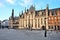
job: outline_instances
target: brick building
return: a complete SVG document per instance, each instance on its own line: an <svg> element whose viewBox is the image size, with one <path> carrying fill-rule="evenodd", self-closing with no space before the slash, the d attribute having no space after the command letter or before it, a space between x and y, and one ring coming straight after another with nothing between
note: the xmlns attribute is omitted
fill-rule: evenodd
<svg viewBox="0 0 60 40"><path fill-rule="evenodd" d="M48 17L48 21L49 29L55 30L59 29L57 30L60 30L60 8L56 8L54 9L50 9Z"/></svg>

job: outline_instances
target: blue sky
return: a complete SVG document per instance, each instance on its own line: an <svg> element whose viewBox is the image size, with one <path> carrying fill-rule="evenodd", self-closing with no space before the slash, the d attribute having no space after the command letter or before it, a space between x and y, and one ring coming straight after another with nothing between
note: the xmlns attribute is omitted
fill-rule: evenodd
<svg viewBox="0 0 60 40"><path fill-rule="evenodd" d="M31 5L35 5L36 10L40 10L41 8L44 9L46 8L46 4L49 4L49 8L60 8L60 0L0 0L0 20L9 19L9 18L11 15L11 10L14 9L14 15L17 16L18 16L20 11L20 14L23 9L23 12L26 6L27 10Z"/></svg>

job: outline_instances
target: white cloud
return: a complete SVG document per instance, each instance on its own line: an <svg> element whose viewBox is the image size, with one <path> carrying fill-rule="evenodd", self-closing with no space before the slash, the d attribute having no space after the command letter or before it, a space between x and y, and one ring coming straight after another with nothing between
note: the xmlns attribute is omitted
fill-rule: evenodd
<svg viewBox="0 0 60 40"><path fill-rule="evenodd" d="M6 0L8 3L13 4L15 3L15 0Z"/></svg>
<svg viewBox="0 0 60 40"><path fill-rule="evenodd" d="M34 0L21 0L21 2L19 2L19 6L20 5L24 7L30 5L32 5L33 1Z"/></svg>
<svg viewBox="0 0 60 40"><path fill-rule="evenodd" d="M26 3L25 4L29 3L33 0L26 0L22 2Z"/></svg>
<svg viewBox="0 0 60 40"><path fill-rule="evenodd" d="M4 6L3 3L0 2L0 7L3 7Z"/></svg>

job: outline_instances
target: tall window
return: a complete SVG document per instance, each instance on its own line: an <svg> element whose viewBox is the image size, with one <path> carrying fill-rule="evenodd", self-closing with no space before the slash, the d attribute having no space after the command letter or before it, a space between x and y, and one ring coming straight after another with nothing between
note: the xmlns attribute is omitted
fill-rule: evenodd
<svg viewBox="0 0 60 40"><path fill-rule="evenodd" d="M41 25L42 23L42 17L41 19Z"/></svg>
<svg viewBox="0 0 60 40"><path fill-rule="evenodd" d="M39 20L38 18L38 29L40 27Z"/></svg>
<svg viewBox="0 0 60 40"><path fill-rule="evenodd" d="M48 28L50 29L50 25Z"/></svg>
<svg viewBox="0 0 60 40"><path fill-rule="evenodd" d="M35 26L37 29L37 20L35 18Z"/></svg>

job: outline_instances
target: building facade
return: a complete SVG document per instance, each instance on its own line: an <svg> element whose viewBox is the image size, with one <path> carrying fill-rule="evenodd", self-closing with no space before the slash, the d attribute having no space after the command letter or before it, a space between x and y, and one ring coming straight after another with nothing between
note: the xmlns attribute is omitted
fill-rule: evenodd
<svg viewBox="0 0 60 40"><path fill-rule="evenodd" d="M14 17L14 10L12 10L12 16L9 18L9 25L11 26L9 28L19 28L19 29L43 29L44 30L44 29L47 29L47 30L55 30L55 28L57 29L57 27L60 27L59 22L60 21L58 17L60 17L59 15L60 15L60 9L57 9L57 10L56 9L49 9L48 5L46 6L46 9L38 10L37 11L35 10L35 6L32 5L29 9L26 10L25 8L25 12L23 13L23 10L21 14L20 13L18 17ZM56 13L54 10L56 10L57 11L57 15L55 15ZM51 28L51 27L55 27L55 28ZM54 14L53 16L52 14ZM56 25L55 22L56 22ZM54 12L53 11L54 11ZM53 13L52 12L53 12ZM55 18L55 19L54 18ZM52 19L52 20L51 20ZM60 29L60 28L59 29Z"/></svg>
<svg viewBox="0 0 60 40"><path fill-rule="evenodd" d="M56 30L60 30L60 8L55 8L57 9L51 9L49 13L48 20L49 29Z"/></svg>

